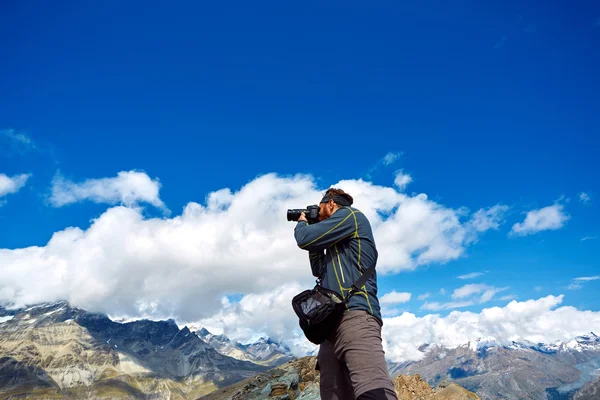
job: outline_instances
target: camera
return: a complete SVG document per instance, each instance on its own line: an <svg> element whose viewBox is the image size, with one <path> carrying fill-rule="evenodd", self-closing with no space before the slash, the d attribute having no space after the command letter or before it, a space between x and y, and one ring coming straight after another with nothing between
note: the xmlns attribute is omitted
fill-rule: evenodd
<svg viewBox="0 0 600 400"><path fill-rule="evenodd" d="M298 221L299 217L303 211L307 220L310 225L314 223L319 222L319 215L320 209L318 205L310 205L303 209L287 209L287 221Z"/></svg>

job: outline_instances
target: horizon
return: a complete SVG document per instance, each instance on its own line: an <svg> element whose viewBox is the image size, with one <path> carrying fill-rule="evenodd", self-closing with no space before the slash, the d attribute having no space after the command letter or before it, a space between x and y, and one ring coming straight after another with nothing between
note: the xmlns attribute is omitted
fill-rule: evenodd
<svg viewBox="0 0 600 400"><path fill-rule="evenodd" d="M122 318L174 319L177 323L201 325L236 342L263 336L303 349L313 348L299 329L290 298L314 284L306 253L293 242L294 223L286 221L285 210L317 203L328 187L341 187L354 197L354 205L369 218L379 253L377 272L385 351L393 360L415 356L420 339L450 344L485 336L553 341L597 330L600 325L600 224L597 150L600 146L600 75L600 7L590 4L575 6L556 2L524 5L511 1L496 5L471 2L460 7L435 4L309 4L302 8L273 2L227 8L217 4L148 5L136 1L125 4L6 4L0 14L0 42L5 60L0 67L0 82L5 91L0 106L0 305L22 305L63 299L83 309Z"/></svg>

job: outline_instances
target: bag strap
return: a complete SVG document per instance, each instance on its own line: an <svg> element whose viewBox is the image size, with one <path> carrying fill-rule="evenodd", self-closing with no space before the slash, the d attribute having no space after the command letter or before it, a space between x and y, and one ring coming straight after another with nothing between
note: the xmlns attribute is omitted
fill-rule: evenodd
<svg viewBox="0 0 600 400"><path fill-rule="evenodd" d="M373 265L373 266L369 268L353 283L352 288L352 289L348 295L344 298L344 302L347 302L352 295L356 293L361 291L360 288L365 285L367 281L375 271L375 265Z"/></svg>

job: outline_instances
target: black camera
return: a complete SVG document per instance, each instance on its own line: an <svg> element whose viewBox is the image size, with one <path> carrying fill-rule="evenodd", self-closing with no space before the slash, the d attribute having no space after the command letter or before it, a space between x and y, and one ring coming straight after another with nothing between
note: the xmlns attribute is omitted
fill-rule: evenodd
<svg viewBox="0 0 600 400"><path fill-rule="evenodd" d="M307 220L310 225L314 223L319 222L319 215L320 209L318 205L310 205L303 209L287 209L287 221L298 221L299 217L303 211Z"/></svg>

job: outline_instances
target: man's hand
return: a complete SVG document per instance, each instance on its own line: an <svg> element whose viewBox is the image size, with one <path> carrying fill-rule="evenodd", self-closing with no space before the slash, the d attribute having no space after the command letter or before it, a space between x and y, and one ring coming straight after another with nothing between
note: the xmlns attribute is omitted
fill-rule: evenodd
<svg viewBox="0 0 600 400"><path fill-rule="evenodd" d="M298 222L303 221L307 222L308 224L307 218L306 220L305 214L303 211L298 219Z"/></svg>

